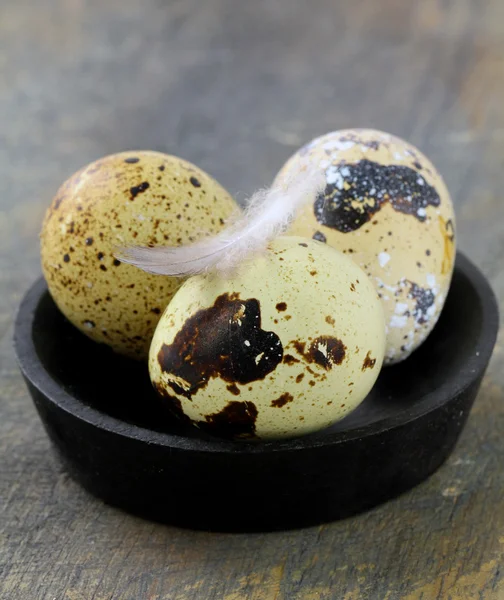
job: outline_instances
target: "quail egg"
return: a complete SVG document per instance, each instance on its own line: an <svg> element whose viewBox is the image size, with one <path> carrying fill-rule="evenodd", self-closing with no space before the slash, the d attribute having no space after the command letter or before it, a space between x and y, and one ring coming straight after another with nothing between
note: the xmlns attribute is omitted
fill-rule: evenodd
<svg viewBox="0 0 504 600"><path fill-rule="evenodd" d="M210 235L222 229L226 220L238 207L233 199L214 179L197 167L182 159L153 151L131 151L108 156L94 162L77 172L62 185L47 211L41 233L41 255L43 272L51 294L61 311L72 323L93 340L107 344L120 353L139 359L146 358L154 330L162 312L180 284L179 280L151 275L113 258L116 246L133 245L180 245L188 243L205 234Z"/></svg>
<svg viewBox="0 0 504 600"><path fill-rule="evenodd" d="M385 346L385 331L382 307L374 288L362 270L349 258L325 244L307 238L286 236L275 239L264 253L251 257L234 275L225 277L213 271L189 278L177 292L160 319L150 348L149 367L151 380L165 406L176 418L192 423L206 432L229 439L266 439L291 437L309 433L328 426L344 417L362 402L374 384L382 364Z"/></svg>
<svg viewBox="0 0 504 600"><path fill-rule="evenodd" d="M307 236L338 249L352 258L367 274L375 286L383 305L387 326L386 364L392 364L405 359L424 341L437 322L450 285L455 260L455 217L451 198L441 176L430 160L411 144L390 134L368 129L334 131L311 141L288 160L277 176L275 183L281 186L302 169L312 172L319 169L325 176L326 190L309 199L290 229L289 234Z"/></svg>

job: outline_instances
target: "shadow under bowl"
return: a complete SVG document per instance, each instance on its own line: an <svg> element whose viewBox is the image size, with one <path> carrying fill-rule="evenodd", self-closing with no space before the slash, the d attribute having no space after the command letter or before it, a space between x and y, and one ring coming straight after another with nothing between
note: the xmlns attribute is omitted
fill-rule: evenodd
<svg viewBox="0 0 504 600"><path fill-rule="evenodd" d="M151 387L146 365L131 361L86 338L63 317L50 296L42 278L29 289L21 304L15 326L15 346L20 367L45 429L71 475L93 494L111 504L153 520L192 528L225 531L275 530L311 525L345 517L366 510L415 486L435 471L448 457L466 421L492 353L498 329L498 310L495 297L483 274L459 252L451 287L440 320L426 342L406 361L382 371L373 390L355 412L328 429L297 439L255 443L231 442L217 439L168 419Z"/></svg>

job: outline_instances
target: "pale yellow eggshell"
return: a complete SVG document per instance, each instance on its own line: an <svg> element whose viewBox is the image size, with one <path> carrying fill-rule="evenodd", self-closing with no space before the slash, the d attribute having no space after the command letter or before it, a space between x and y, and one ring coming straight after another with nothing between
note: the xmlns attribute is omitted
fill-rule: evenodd
<svg viewBox="0 0 504 600"><path fill-rule="evenodd" d="M158 323L150 349L149 368L151 379L170 411L180 418L187 418L201 428L213 434L237 438L278 438L302 435L325 427L341 419L359 405L373 386L382 365L385 341L383 311L375 290L361 269L347 257L324 244L300 237L281 237L272 242L266 252L251 259L232 277L223 278L213 273L192 277L179 289Z"/></svg>
<svg viewBox="0 0 504 600"><path fill-rule="evenodd" d="M61 186L46 214L41 233L41 255L43 272L51 294L63 314L79 329L95 341L106 343L118 352L139 359L146 358L154 330L162 312L180 284L180 280L148 274L132 266L121 263L113 257L116 246L135 245L182 245L222 229L226 220L238 207L230 195L210 176L192 164L179 158L152 151L132 151L107 156L79 170Z"/></svg>
<svg viewBox="0 0 504 600"><path fill-rule="evenodd" d="M284 185L302 169L312 172L319 170L325 174L327 188L321 197L309 199L288 233L321 240L347 254L368 274L382 300L387 326L387 344L384 364L392 364L408 357L426 338L437 322L450 285L455 260L455 219L452 201L442 178L432 163L417 148L390 134L369 129L338 130L313 140L289 159L276 177L275 184Z"/></svg>

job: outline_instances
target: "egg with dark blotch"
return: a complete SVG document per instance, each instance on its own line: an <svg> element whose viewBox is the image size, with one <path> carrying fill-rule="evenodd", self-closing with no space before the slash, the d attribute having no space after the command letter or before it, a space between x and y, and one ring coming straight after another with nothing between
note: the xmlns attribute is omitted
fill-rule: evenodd
<svg viewBox="0 0 504 600"><path fill-rule="evenodd" d="M195 425L206 432L223 438L243 440L295 437L324 428L341 419L358 406L372 388L382 365L385 342L383 311L375 290L361 269L348 257L324 244L300 237L281 237L271 243L267 251L252 258L230 277L209 273L189 278L175 295L158 323L151 346L149 360L150 377L167 411L174 417Z"/></svg>
<svg viewBox="0 0 504 600"><path fill-rule="evenodd" d="M130 245L184 245L204 235L211 235L223 229L226 219L238 208L233 199L213 178L197 167L179 158L152 151L132 151L107 156L81 169L61 186L46 214L41 233L41 255L43 272L51 294L59 308L72 323L93 340L107 344L119 353L138 359L146 359L154 330L162 312L180 284L180 280L148 274L114 258L115 248Z"/></svg>
<svg viewBox="0 0 504 600"><path fill-rule="evenodd" d="M392 364L405 359L426 339L438 320L450 285L456 252L454 211L450 196L442 178L430 160L415 147L401 139L383 132L366 129L334 131L313 140L289 159L276 177L275 184L284 185L301 170L320 171L325 175L325 190L307 199L306 205L295 220L289 233L306 236L324 242L350 256L367 274L375 286L383 304L387 329L385 364Z"/></svg>

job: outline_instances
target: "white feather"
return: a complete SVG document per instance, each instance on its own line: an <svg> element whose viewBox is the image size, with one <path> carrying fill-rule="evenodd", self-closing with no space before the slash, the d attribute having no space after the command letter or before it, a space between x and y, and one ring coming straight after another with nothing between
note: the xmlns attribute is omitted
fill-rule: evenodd
<svg viewBox="0 0 504 600"><path fill-rule="evenodd" d="M225 273L229 273L237 268L244 260L266 248L269 242L285 231L291 223L298 209L321 190L324 184L323 176L320 172L310 175L303 172L285 187L274 187L256 192L251 198L244 212L224 230L212 238L206 238L190 245L177 247L156 247L152 248L135 246L118 249L115 254L116 258L150 273L180 277L198 274L213 269Z"/></svg>

